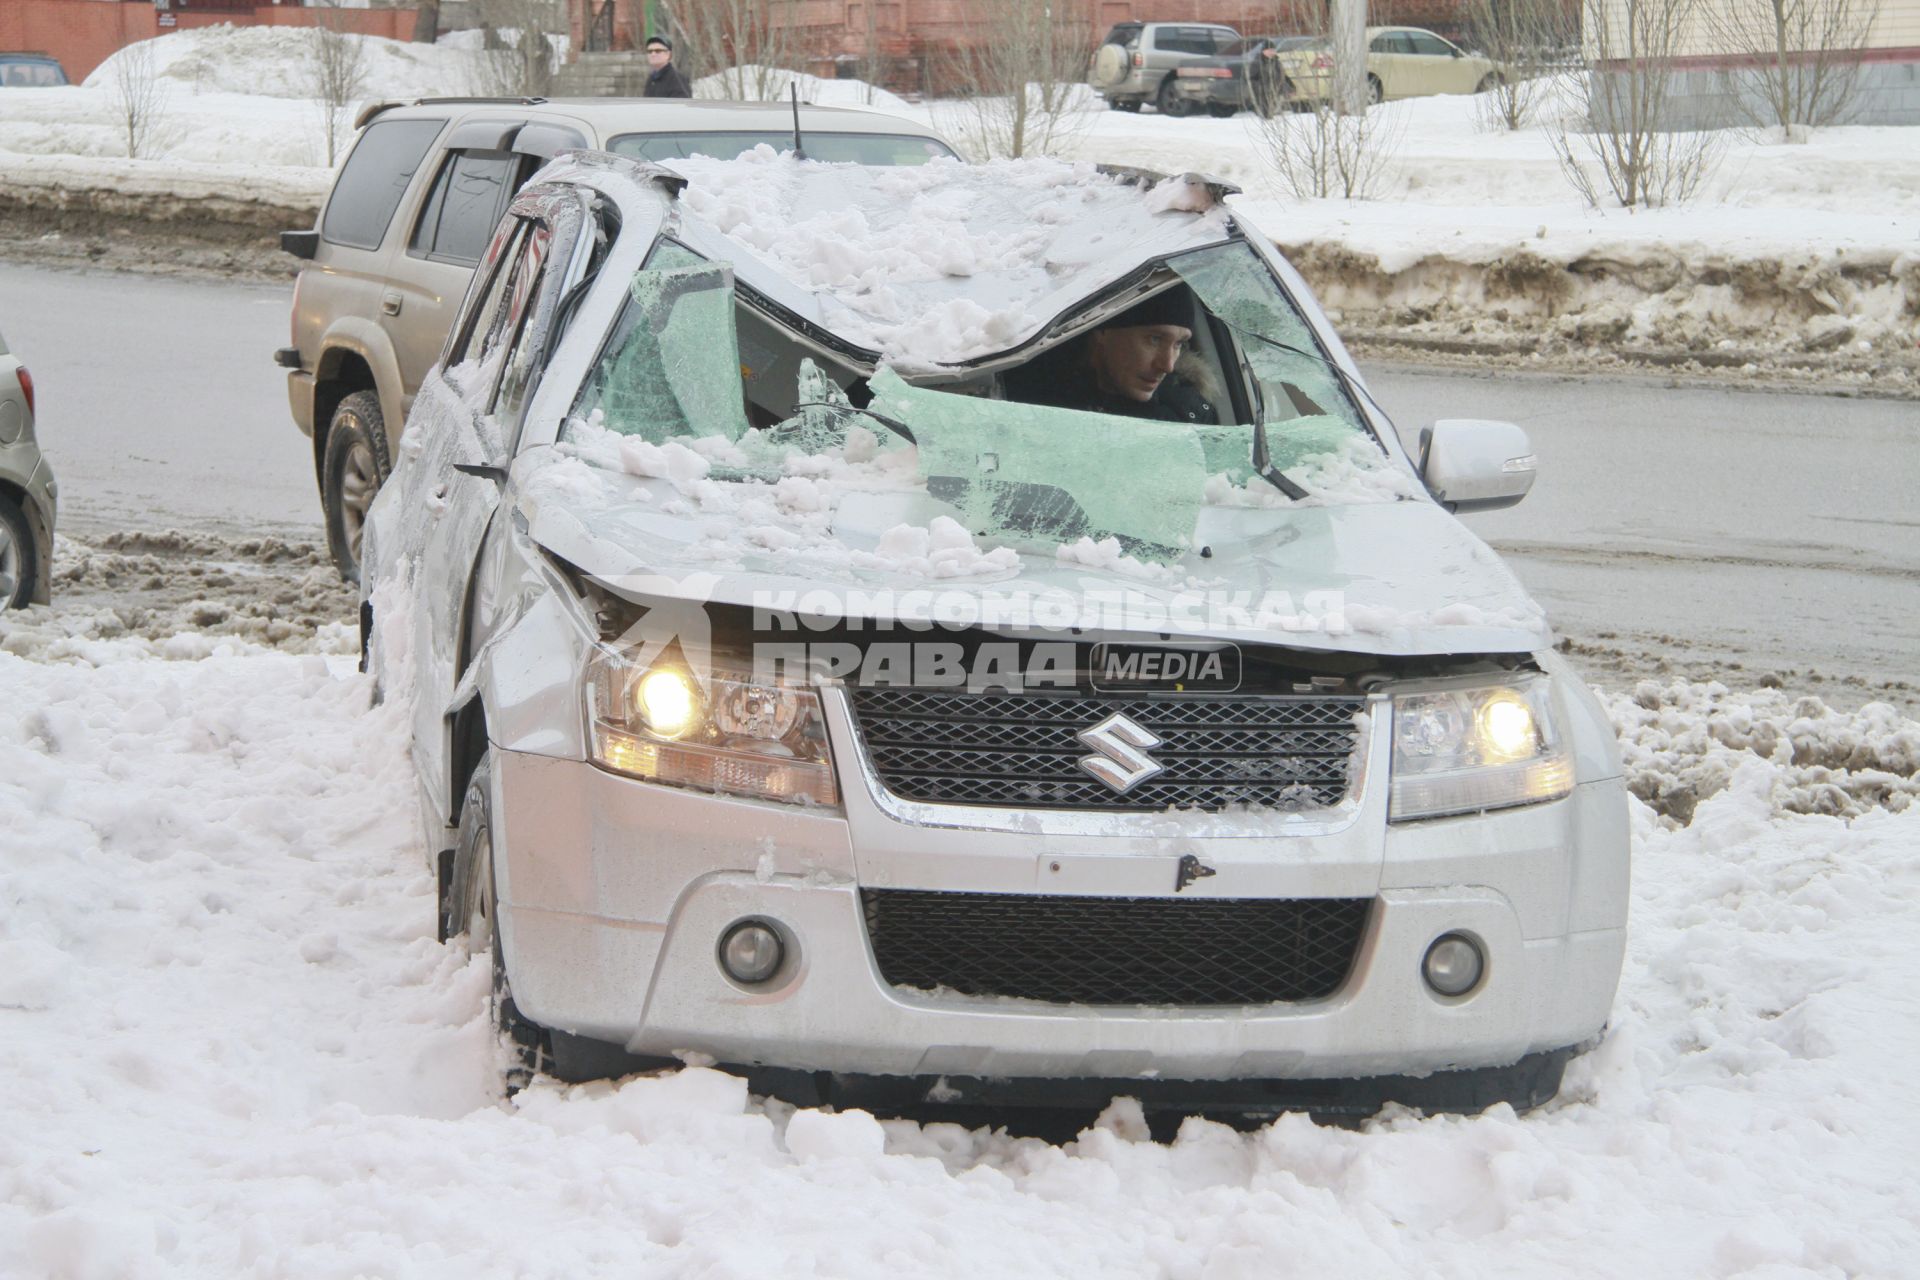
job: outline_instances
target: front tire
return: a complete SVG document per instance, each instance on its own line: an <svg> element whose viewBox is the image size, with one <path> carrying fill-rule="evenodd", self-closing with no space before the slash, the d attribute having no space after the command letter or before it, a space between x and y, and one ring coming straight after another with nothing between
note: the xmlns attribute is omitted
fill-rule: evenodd
<svg viewBox="0 0 1920 1280"><path fill-rule="evenodd" d="M40 573L38 552L25 513L10 496L0 493L0 609L23 608L33 600Z"/></svg>
<svg viewBox="0 0 1920 1280"><path fill-rule="evenodd" d="M322 467L322 493L330 556L344 580L358 583L367 509L391 471L386 434L377 392L362 389L343 398L334 411L328 428Z"/></svg>
<svg viewBox="0 0 1920 1280"><path fill-rule="evenodd" d="M1377 76L1369 75L1367 79L1367 86L1368 102L1370 106L1380 105L1384 100L1384 93L1383 84Z"/></svg>
<svg viewBox="0 0 1920 1280"><path fill-rule="evenodd" d="M497 905L491 813L490 757L476 768L464 795L451 875L441 904L443 937L465 936L470 955L485 951L491 956L492 976L490 1010L493 1023L509 1053L504 1085L509 1096L524 1088L536 1074L551 1071L552 1043L548 1031L520 1014L513 999L504 964L497 924Z"/></svg>
<svg viewBox="0 0 1920 1280"><path fill-rule="evenodd" d="M1504 85L1504 79L1497 73L1490 73L1481 79L1475 90L1475 94L1487 93Z"/></svg>

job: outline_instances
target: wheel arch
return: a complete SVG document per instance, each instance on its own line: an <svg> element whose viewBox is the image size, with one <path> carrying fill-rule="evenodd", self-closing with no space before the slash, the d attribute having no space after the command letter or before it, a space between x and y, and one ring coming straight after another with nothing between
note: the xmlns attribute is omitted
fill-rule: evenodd
<svg viewBox="0 0 1920 1280"><path fill-rule="evenodd" d="M357 391L373 390L379 399L389 452L393 457L404 422L404 381L390 337L378 325L359 317L342 317L325 334L315 369L314 438L316 463L324 458L326 429L340 400Z"/></svg>
<svg viewBox="0 0 1920 1280"><path fill-rule="evenodd" d="M312 444L316 479L324 488L324 471L327 442L334 414L342 400L359 391L370 390L379 395L379 388L372 366L362 352L352 347L332 346L323 351L315 372Z"/></svg>

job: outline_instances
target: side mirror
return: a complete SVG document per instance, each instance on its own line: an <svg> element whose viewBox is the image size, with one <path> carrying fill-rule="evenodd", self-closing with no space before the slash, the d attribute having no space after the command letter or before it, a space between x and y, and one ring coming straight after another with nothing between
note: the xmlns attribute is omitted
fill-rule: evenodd
<svg viewBox="0 0 1920 1280"><path fill-rule="evenodd" d="M1529 492L1536 474L1536 460L1525 431L1514 424L1487 420L1438 420L1420 432L1421 477L1434 498L1455 513L1492 510L1516 505Z"/></svg>
<svg viewBox="0 0 1920 1280"><path fill-rule="evenodd" d="M311 260L316 254L319 241L319 232L314 229L284 231L280 232L280 245L283 251L303 260Z"/></svg>

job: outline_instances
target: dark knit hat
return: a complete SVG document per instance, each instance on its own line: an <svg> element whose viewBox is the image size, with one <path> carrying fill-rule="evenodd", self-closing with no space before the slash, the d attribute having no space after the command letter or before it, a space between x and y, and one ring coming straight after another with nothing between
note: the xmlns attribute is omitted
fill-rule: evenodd
<svg viewBox="0 0 1920 1280"><path fill-rule="evenodd" d="M658 45L663 46L667 51L671 52L673 47L672 43L667 37L658 35L651 35L643 42L643 46Z"/></svg>
<svg viewBox="0 0 1920 1280"><path fill-rule="evenodd" d="M1194 313L1190 291L1185 285L1179 285L1154 295L1099 325L1100 329L1169 325L1191 328L1194 322Z"/></svg>

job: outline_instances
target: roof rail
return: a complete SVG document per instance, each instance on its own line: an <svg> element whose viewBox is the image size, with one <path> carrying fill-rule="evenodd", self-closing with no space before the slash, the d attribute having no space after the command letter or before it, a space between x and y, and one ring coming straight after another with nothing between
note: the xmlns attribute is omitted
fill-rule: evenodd
<svg viewBox="0 0 1920 1280"><path fill-rule="evenodd" d="M409 100L385 100L369 104L355 117L354 128L358 131L381 114L392 109L409 106L456 104L480 104L491 103L529 106L544 104L549 100L545 97L477 96L441 96L416 98Z"/></svg>

